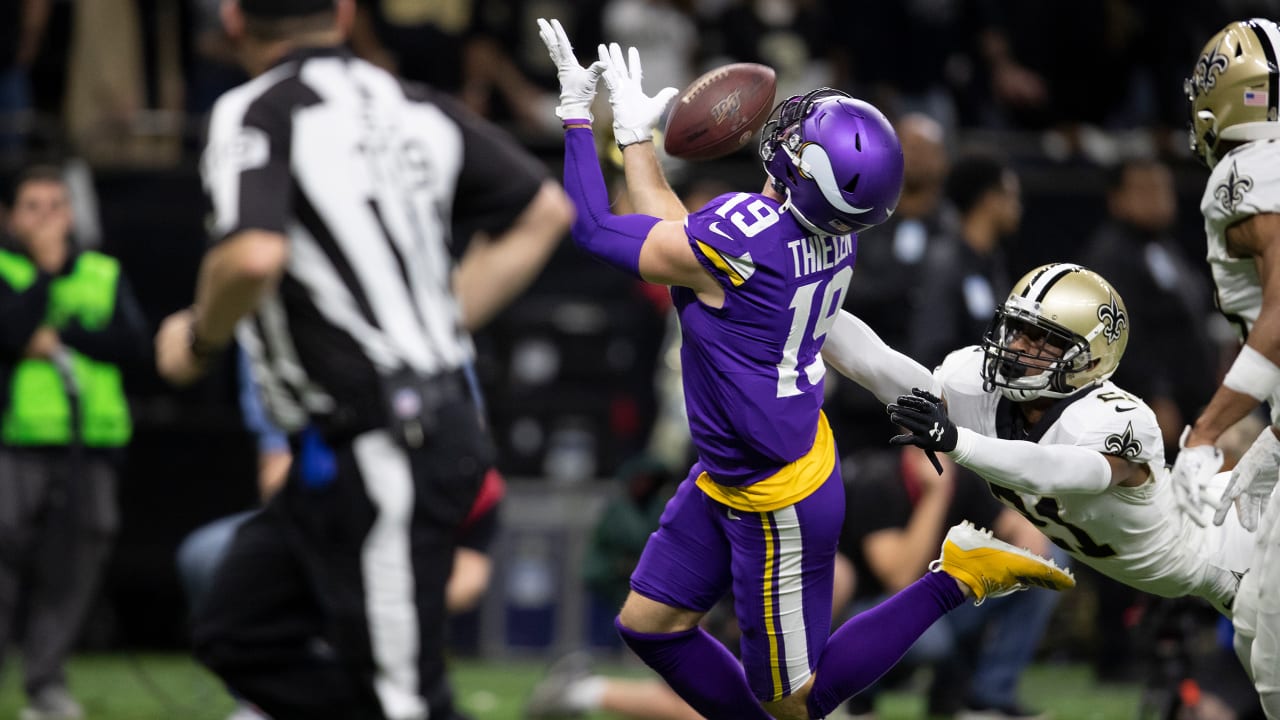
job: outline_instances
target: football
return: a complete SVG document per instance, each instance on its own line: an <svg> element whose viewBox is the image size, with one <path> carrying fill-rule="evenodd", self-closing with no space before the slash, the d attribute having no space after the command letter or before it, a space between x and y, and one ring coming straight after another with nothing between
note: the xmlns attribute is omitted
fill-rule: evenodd
<svg viewBox="0 0 1280 720"><path fill-rule="evenodd" d="M686 160L708 160L728 155L745 146L764 124L773 106L776 87L776 75L773 69L765 65L753 63L733 63L711 70L695 80L676 98L668 115L664 135L664 148L667 154Z"/></svg>

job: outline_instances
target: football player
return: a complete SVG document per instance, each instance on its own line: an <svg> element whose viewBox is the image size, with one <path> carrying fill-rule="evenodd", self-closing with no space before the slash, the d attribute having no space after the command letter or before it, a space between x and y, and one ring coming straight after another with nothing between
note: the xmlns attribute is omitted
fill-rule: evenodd
<svg viewBox="0 0 1280 720"><path fill-rule="evenodd" d="M1129 339L1129 320L1121 297L1104 278L1078 264L1056 263L1037 268L1021 278L994 317L980 344L953 351L933 373L889 347L855 316L841 312L822 354L828 363L887 402L892 419L907 430L890 442L943 452L986 479L996 497L1020 513L1076 559L1125 584L1162 597L1200 596L1229 617L1240 577L1250 566L1252 539L1234 518L1220 526L1197 522L1181 511L1166 475L1161 434L1153 411L1140 399L1110 383Z"/></svg>
<svg viewBox="0 0 1280 720"><path fill-rule="evenodd" d="M1220 310L1236 325L1245 343L1209 404L1184 435L1184 447L1175 464L1174 477L1182 496L1198 503L1203 498L1196 483L1216 466L1219 456L1213 446L1224 430L1265 402L1270 403L1272 424L1262 432L1234 470L1226 492L1218 500L1214 521L1222 523L1233 503L1244 527L1259 528L1255 569L1242 582L1235 615L1236 651L1252 674L1268 718L1280 720L1280 600L1271 599L1280 580L1280 524L1276 517L1280 503L1267 503L1277 483L1280 446L1275 425L1280 419L1280 117L1280 27L1268 19L1254 19L1229 24L1207 42L1184 86L1191 106L1191 150L1212 170L1201 203L1207 237L1209 261ZM1265 507L1267 519L1259 521Z"/></svg>
<svg viewBox="0 0 1280 720"><path fill-rule="evenodd" d="M669 286L682 329L682 375L691 434L699 459L667 506L632 575L630 593L615 623L624 641L699 713L715 720L819 719L884 673L928 626L971 594L976 600L1021 589L1030 583L1061 590L1075 581L1049 561L1000 542L967 524L951 528L935 570L876 608L853 618L830 636L833 563L845 502L835 446L822 409L824 367L819 352L851 278L857 232L886 220L898 201L904 162L895 132L878 109L835 90L823 89L782 101L764 130L760 153L769 178L760 192L727 193L689 214L663 178L652 143L652 129L676 91L670 87L651 97L642 91L639 53L601 46L599 61L581 68L559 23L539 20L541 34L558 68L562 98L556 114L565 122L565 185L578 210L572 234L579 247L630 275ZM601 74L610 92L615 139L622 147L628 195L639 214L613 215L598 160L589 109ZM698 627L698 619L731 589L742 634L740 664L726 648Z"/></svg>

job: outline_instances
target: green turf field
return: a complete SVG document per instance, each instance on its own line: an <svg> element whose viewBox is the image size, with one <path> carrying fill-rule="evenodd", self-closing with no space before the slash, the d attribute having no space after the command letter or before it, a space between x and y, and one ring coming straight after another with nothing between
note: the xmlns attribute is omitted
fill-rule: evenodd
<svg viewBox="0 0 1280 720"><path fill-rule="evenodd" d="M72 689L86 708L88 720L222 720L232 707L216 680L185 657L174 655L112 655L81 656L74 660L69 670ZM1138 691L1130 688L1098 687L1085 667L1068 665L1037 665L1024 677L1022 695L1033 706L1052 710L1056 720L1132 720L1137 717ZM517 720L526 695L541 676L544 665L540 663L514 663L492 664L469 661L452 664L462 706L478 720ZM878 708L881 720L905 720L922 717L924 700L909 693L885 693ZM23 702L15 666L6 675L0 690L0 720L14 719ZM622 671L635 676L635 668Z"/></svg>

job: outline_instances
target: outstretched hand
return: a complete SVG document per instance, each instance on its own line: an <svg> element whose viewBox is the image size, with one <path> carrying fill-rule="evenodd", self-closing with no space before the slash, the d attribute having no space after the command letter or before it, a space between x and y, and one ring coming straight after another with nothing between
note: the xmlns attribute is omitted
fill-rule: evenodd
<svg viewBox="0 0 1280 720"><path fill-rule="evenodd" d="M541 18L537 20L540 35L556 67L561 88L559 105L556 109L556 115L563 120L583 119L589 122L592 118L590 108L596 94L598 81L605 68L605 61L597 61L586 67L581 66L573 51L572 46L560 22L556 19L548 20Z"/></svg>
<svg viewBox="0 0 1280 720"><path fill-rule="evenodd" d="M1229 483L1218 501L1213 521L1217 525L1222 525L1232 506L1236 507L1240 523L1246 530L1254 531L1258 528L1260 518L1266 507L1280 473L1280 441L1268 425L1233 468Z"/></svg>
<svg viewBox="0 0 1280 720"><path fill-rule="evenodd" d="M922 389L912 388L912 395L903 395L885 408L892 420L909 432L891 437L890 444L897 446L913 445L925 450L938 473L942 474L943 470L934 453L938 451L948 452L956 448L959 432L949 417L941 399Z"/></svg>
<svg viewBox="0 0 1280 720"><path fill-rule="evenodd" d="M610 93L609 100L613 111L615 140L620 147L652 140L653 131L666 108L680 90L673 87L664 88L652 97L645 94L642 88L643 73L638 50L633 47L629 48L629 61L623 55L622 49L616 42L607 46L602 43L598 48L599 62L605 65L603 76Z"/></svg>
<svg viewBox="0 0 1280 720"><path fill-rule="evenodd" d="M1208 510L1215 506L1216 498L1211 497L1205 487L1223 465L1223 453L1214 445L1187 446L1186 441L1190 433L1190 426L1184 429L1179 441L1180 450L1171 471L1171 482L1177 503L1182 510L1192 521L1201 526L1206 526Z"/></svg>

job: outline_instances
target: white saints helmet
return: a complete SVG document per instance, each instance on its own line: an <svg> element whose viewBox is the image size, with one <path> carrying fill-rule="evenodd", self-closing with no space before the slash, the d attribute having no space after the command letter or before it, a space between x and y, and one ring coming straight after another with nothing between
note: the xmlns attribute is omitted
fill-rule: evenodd
<svg viewBox="0 0 1280 720"><path fill-rule="evenodd" d="M1230 148L1220 147L1223 142L1244 142L1280 136L1280 63L1280 27L1271 20L1257 18L1230 23L1209 40L1195 64L1191 77L1185 80L1184 89L1191 104L1190 144L1192 152L1212 168Z"/></svg>
<svg viewBox="0 0 1280 720"><path fill-rule="evenodd" d="M1077 264L1054 263L1035 268L1020 279L1003 305L997 309L982 342L984 389L989 392L996 388L1011 401L1024 402L1044 397L1061 398L1106 381L1118 367L1129 338L1129 318L1122 299L1110 284L1098 274Z"/></svg>

